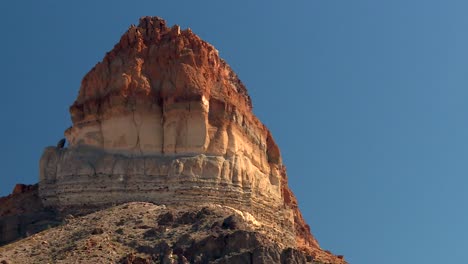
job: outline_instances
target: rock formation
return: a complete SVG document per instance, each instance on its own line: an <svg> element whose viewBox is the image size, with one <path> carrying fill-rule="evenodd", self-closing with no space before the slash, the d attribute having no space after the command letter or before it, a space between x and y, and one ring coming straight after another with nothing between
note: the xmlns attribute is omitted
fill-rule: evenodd
<svg viewBox="0 0 468 264"><path fill-rule="evenodd" d="M0 197L0 246L16 239L30 235L56 225L60 222L54 210L48 210L43 206L41 201L38 196L38 185L31 185L17 184L14 188L12 194L5 197Z"/></svg>
<svg viewBox="0 0 468 264"><path fill-rule="evenodd" d="M252 113L252 104L246 89L235 73L219 56L215 48L195 35L190 29L182 30L178 26L168 27L165 21L156 17L142 17L138 26L131 26L118 43L83 79L77 99L70 108L73 125L64 132L68 142L68 148L47 147L40 161L40 175L39 194L45 206L61 209L87 207L97 207L136 201L142 201L168 205L201 206L209 204L228 206L240 211L245 219L250 219L257 231L272 238L281 248L292 247L308 252L317 259L331 263L343 263L342 259L322 250L312 235L299 210L296 199L287 184L286 170L282 162L280 152L270 132Z"/></svg>

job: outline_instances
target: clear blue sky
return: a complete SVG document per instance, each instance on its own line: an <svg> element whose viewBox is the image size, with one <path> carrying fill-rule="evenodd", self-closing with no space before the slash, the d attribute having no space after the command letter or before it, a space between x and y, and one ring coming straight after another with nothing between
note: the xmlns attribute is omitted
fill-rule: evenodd
<svg viewBox="0 0 468 264"><path fill-rule="evenodd" d="M68 107L77 95L81 79L113 46L130 24L136 24L140 15L162 16L169 23L191 28L205 40L213 44L246 84L253 101L255 114L270 128L282 151L292 188L299 200L302 211L322 246L346 257L351 264L438 263L460 263L464 261L468 248L468 139L468 1L398 0L384 1L372 0L242 1L172 1L157 2L153 1L0 1L1 96L0 113L2 148L1 157L0 195L8 195L16 182L35 183L38 178L38 161L44 146L55 145L70 124Z"/></svg>

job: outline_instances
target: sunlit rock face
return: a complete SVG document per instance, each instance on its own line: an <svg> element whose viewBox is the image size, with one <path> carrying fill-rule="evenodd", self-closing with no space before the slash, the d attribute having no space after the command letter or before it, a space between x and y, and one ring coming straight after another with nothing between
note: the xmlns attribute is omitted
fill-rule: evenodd
<svg viewBox="0 0 468 264"><path fill-rule="evenodd" d="M280 244L302 248L315 254L333 258L330 254L322 252L298 210L296 199L288 187L286 173L281 160L280 152L269 131L253 114L251 101L244 86L233 71L219 56L215 48L192 33L190 29L182 30L177 26L167 27L165 21L156 17L145 17L140 19L139 25L130 27L117 44L83 79L77 99L70 108L73 126L64 132L70 146L64 149L47 147L40 161L40 195L45 205L60 208L86 206L97 206L134 201L146 201L161 204L222 204L237 209L255 220L260 232L275 233Z"/></svg>
<svg viewBox="0 0 468 264"><path fill-rule="evenodd" d="M117 153L150 154L184 154L203 153L221 155L248 154L258 167L267 167L266 156L268 130L251 114L251 102L244 86L226 63L219 58L217 50L188 30L181 31L178 25L168 29L164 20L157 18L143 18L137 27L131 26L111 52L85 76L77 99L70 109L74 126L66 131L66 136L71 146L84 145L93 146ZM272 143L271 148L277 148Z"/></svg>

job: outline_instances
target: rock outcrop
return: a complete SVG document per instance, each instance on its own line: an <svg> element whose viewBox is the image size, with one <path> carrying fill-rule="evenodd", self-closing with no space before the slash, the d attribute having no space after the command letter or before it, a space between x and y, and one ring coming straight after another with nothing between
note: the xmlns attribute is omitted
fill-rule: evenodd
<svg viewBox="0 0 468 264"><path fill-rule="evenodd" d="M17 184L14 188L12 194L5 197L0 197L0 246L20 238L28 236L41 231L50 227L61 223L55 211L44 208L41 201L38 196L38 185L33 185Z"/></svg>
<svg viewBox="0 0 468 264"><path fill-rule="evenodd" d="M321 249L299 211L297 201L287 184L286 170L282 162L280 152L270 132L252 113L252 104L246 89L235 73L219 56L215 48L195 35L190 29L182 30L178 26L168 27L165 21L156 17L142 17L138 26L131 26L118 43L83 79L77 99L70 108L73 125L64 132L69 144L67 148L47 147L41 159L39 193L45 206L61 209L110 205L134 201L143 201L169 205L185 205L202 206L208 204L216 204L232 207L242 212L246 219L252 219L258 231L273 238L281 248L297 248L330 263L342 263L342 260Z"/></svg>

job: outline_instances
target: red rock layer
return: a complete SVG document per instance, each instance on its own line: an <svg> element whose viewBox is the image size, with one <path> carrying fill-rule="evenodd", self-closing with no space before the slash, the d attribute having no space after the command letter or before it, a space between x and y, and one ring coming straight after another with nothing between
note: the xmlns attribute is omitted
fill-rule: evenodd
<svg viewBox="0 0 468 264"><path fill-rule="evenodd" d="M251 101L244 86L237 76L223 60L219 58L218 52L213 46L202 40L189 29L181 31L178 25L168 28L165 21L157 17L145 17L140 19L139 26L131 26L121 38L119 43L83 79L78 97L70 108L73 124L78 125L99 119L106 119L125 112L130 112L138 105L170 105L178 102L189 101L200 101L203 96L225 110L230 111L235 110L249 115L245 116L257 126L263 128L262 124L250 114L252 108ZM213 117L213 122L218 121Z"/></svg>

